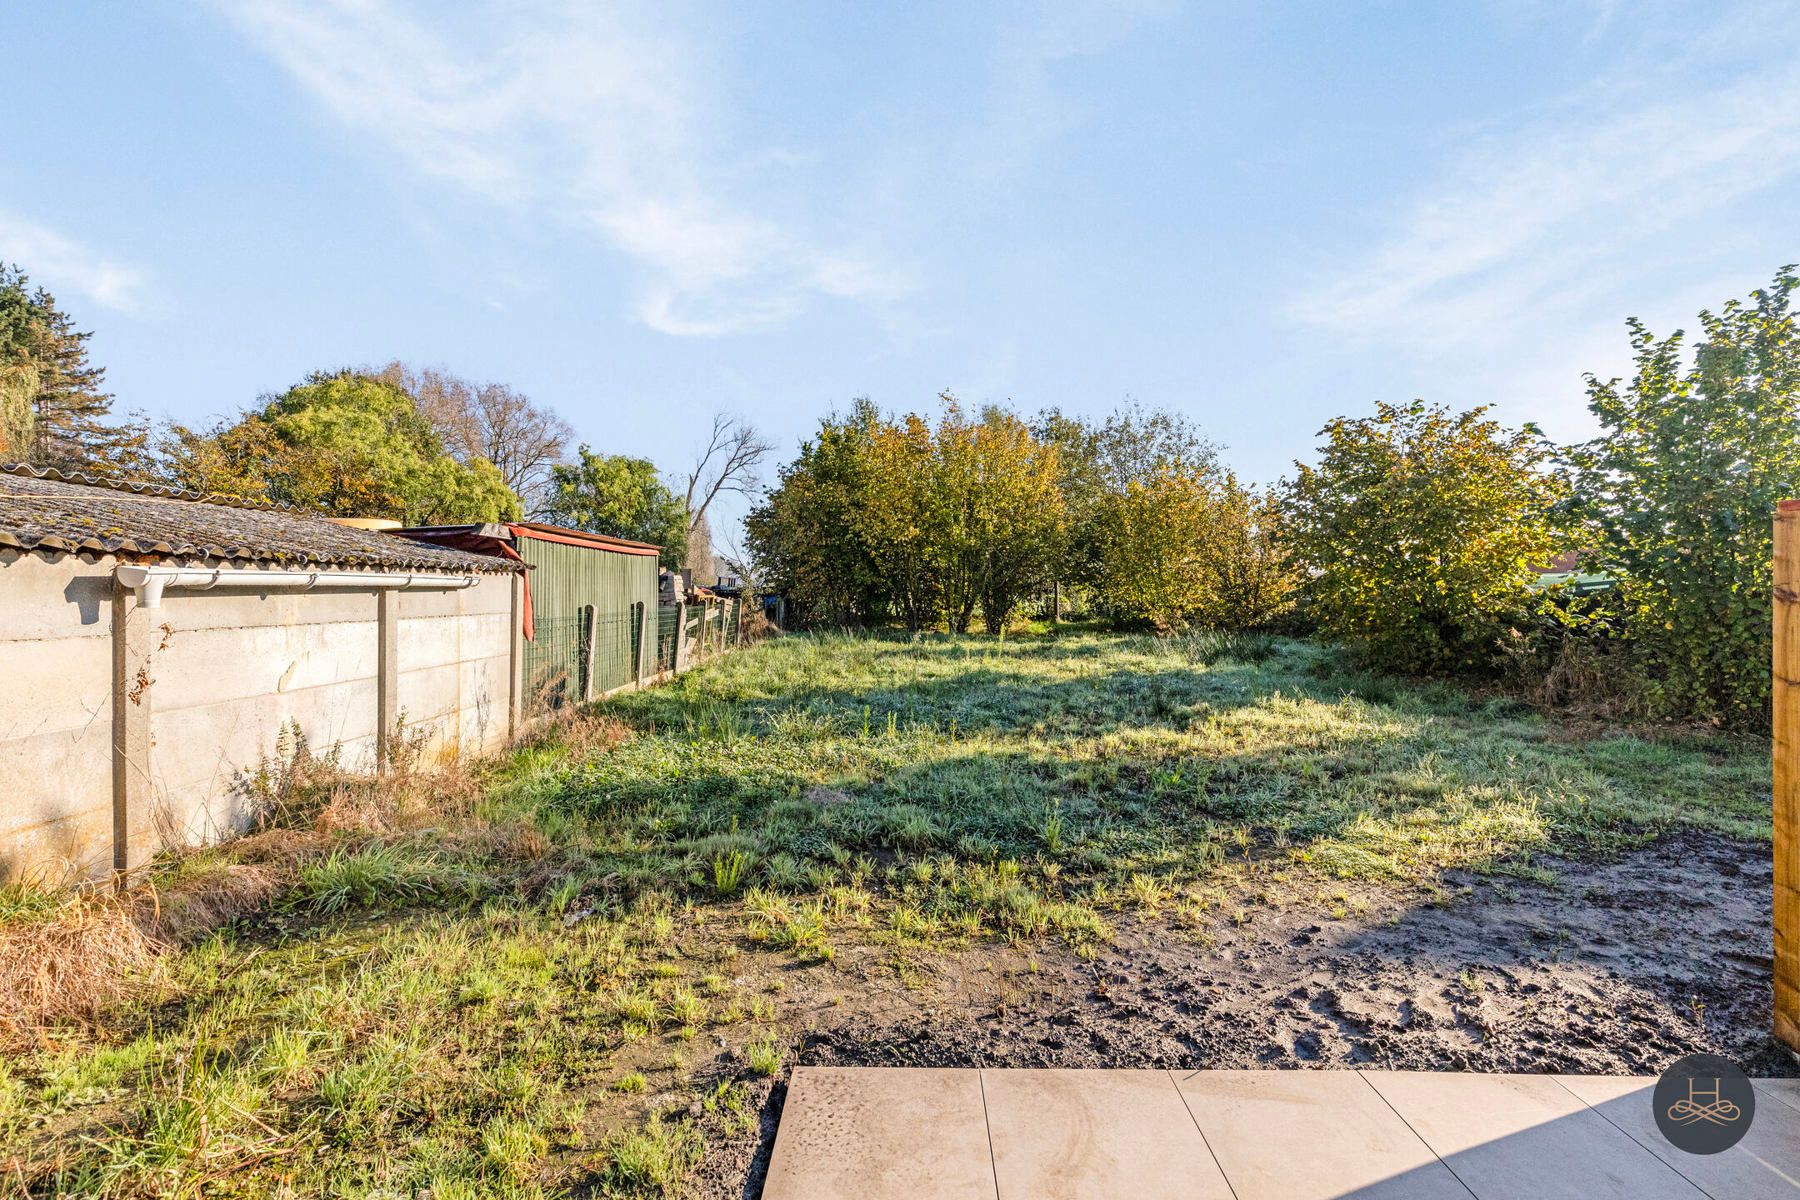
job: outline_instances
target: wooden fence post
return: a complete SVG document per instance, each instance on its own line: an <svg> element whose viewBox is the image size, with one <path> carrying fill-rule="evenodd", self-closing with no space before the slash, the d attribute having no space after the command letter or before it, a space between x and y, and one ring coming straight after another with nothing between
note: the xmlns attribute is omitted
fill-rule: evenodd
<svg viewBox="0 0 1800 1200"><path fill-rule="evenodd" d="M1774 522L1773 588L1774 604L1772 704L1773 719L1774 991L1774 1031L1777 1038L1800 1053L1800 499L1780 502Z"/></svg>

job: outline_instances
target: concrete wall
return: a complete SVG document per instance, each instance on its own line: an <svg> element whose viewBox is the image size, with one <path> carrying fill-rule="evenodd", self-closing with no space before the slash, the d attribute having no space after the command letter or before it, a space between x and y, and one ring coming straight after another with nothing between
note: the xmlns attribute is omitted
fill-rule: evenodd
<svg viewBox="0 0 1800 1200"><path fill-rule="evenodd" d="M322 589L314 592L166 592L161 606L126 619L147 621L144 680L127 679L124 702L148 711L148 790L124 821L134 863L170 841L188 844L220 839L244 828L253 816L256 772L275 757L284 726L297 725L316 754L336 747L346 768L373 769L380 722L378 592ZM0 780L0 876L31 872L101 874L113 866L115 845L113 596L112 561L0 554ZM398 593L396 706L407 736L421 738L428 757L483 753L503 746L508 735L512 641L512 577L491 574L466 591Z"/></svg>
<svg viewBox="0 0 1800 1200"><path fill-rule="evenodd" d="M0 551L0 878L39 864L54 873L63 862L84 869L111 866L113 839L111 742L112 713L111 570L68 556L54 562L14 551Z"/></svg>

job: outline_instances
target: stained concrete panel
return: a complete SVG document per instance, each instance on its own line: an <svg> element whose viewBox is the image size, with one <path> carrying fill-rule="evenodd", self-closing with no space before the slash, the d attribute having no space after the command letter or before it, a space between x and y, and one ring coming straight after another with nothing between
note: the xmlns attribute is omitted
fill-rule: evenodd
<svg viewBox="0 0 1800 1200"><path fill-rule="evenodd" d="M66 731L80 731L96 723L108 727L110 720L112 653L111 637L73 637L65 638L0 642L0 741Z"/></svg>
<svg viewBox="0 0 1800 1200"><path fill-rule="evenodd" d="M435 617L402 618L399 623L400 668L402 672L506 653L510 639L510 618L505 614L467 614Z"/></svg>
<svg viewBox="0 0 1800 1200"><path fill-rule="evenodd" d="M181 630L168 637L166 646L152 656L157 709L170 711L327 687L375 677L377 666L377 635L373 621L356 624L269 626Z"/></svg>
<svg viewBox="0 0 1800 1200"><path fill-rule="evenodd" d="M471 588L447 591L409 591L400 593L400 615L402 619L418 617L437 617L462 614L511 614L511 575L488 575Z"/></svg>
<svg viewBox="0 0 1800 1200"><path fill-rule="evenodd" d="M993 1200L996 1195L979 1072L944 1069L853 1069L802 1067L793 1072L763 1192L764 1200Z"/></svg>
<svg viewBox="0 0 1800 1200"><path fill-rule="evenodd" d="M112 579L111 568L87 564L70 555L53 561L9 551L0 553L0 612L5 614L4 628L0 628L0 643L77 637L110 638Z"/></svg>
<svg viewBox="0 0 1800 1200"><path fill-rule="evenodd" d="M57 732L0 741L0 840L10 831L91 809L104 809L110 813L112 769L111 722L110 713L83 730Z"/></svg>

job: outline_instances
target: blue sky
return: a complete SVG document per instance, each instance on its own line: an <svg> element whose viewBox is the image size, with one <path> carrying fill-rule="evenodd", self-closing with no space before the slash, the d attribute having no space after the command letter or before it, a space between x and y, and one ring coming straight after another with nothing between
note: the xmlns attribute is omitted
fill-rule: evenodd
<svg viewBox="0 0 1800 1200"><path fill-rule="evenodd" d="M1248 479L1271 482L1309 453L1324 420L1393 398L1488 404L1568 438L1587 431L1581 373L1622 371L1628 314L1670 329L1800 257L1800 16L1791 5L1554 3L728 4L448 3L394 0L22 4L0 11L14 119L0 126L0 258L18 261L78 316L124 407L191 420L233 410L318 368L401 359L510 383L562 412L593 446L680 467L713 409L746 413L789 452L824 413L856 396L929 411L936 393L1100 414L1129 397L1194 416Z"/></svg>

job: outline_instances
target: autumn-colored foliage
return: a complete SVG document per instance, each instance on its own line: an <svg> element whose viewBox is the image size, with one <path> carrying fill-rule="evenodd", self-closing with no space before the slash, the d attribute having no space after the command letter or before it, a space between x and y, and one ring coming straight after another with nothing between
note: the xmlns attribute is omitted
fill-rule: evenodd
<svg viewBox="0 0 1800 1200"><path fill-rule="evenodd" d="M1358 646L1372 662L1407 671L1480 671L1493 665L1503 633L1524 619L1534 600L1531 582L1565 544L1557 508L1564 489L1549 467L1552 451L1534 429L1507 430L1480 408L1460 413L1414 401L1411 405L1379 404L1373 418L1339 418L1326 425L1318 463L1301 466L1286 491L1285 541L1305 571L1309 614L1331 635Z"/></svg>

